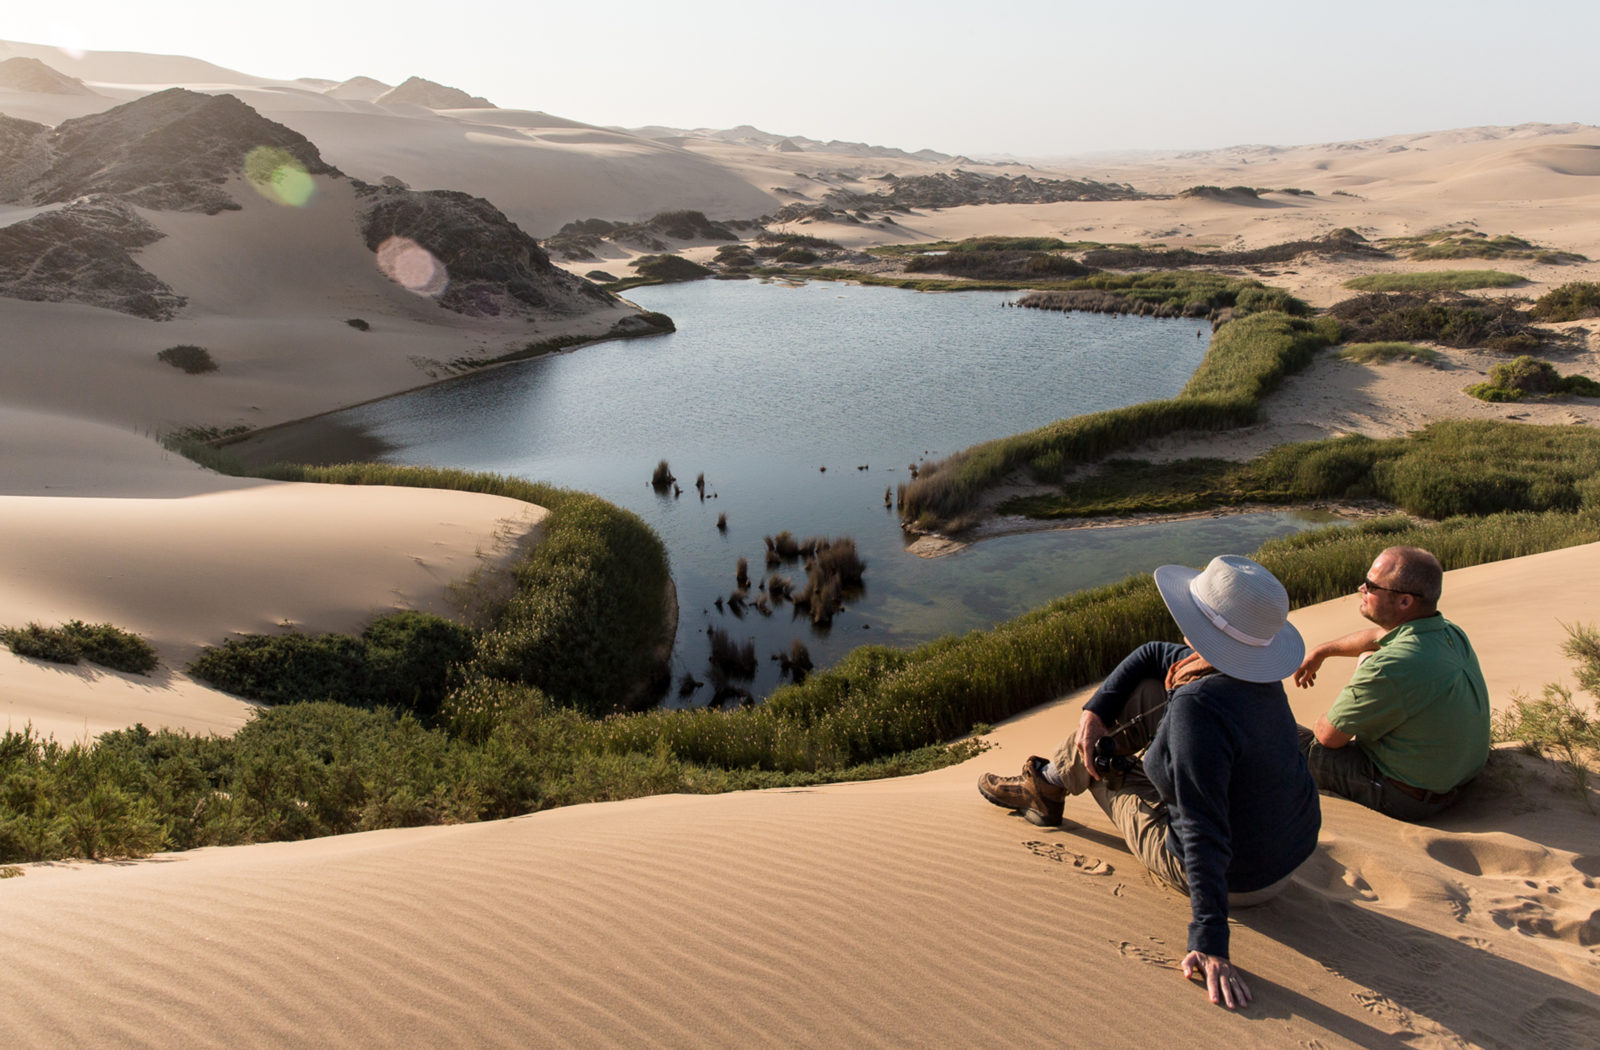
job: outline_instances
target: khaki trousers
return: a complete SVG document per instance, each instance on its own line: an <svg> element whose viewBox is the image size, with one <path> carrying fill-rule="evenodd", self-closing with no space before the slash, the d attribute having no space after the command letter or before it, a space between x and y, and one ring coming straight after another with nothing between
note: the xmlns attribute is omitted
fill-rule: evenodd
<svg viewBox="0 0 1600 1050"><path fill-rule="evenodd" d="M1093 780L1079 750L1076 735L1059 745L1054 757L1054 765L1069 795L1088 791L1123 837L1130 851L1156 879L1176 892L1188 897L1189 887L1181 858L1166 848L1169 823L1168 807L1137 761L1126 773L1111 772ZM1112 734L1118 755L1134 755L1146 749L1166 711L1167 692L1161 680L1147 679L1139 683L1128 700L1117 725L1124 727ZM1246 908L1263 903L1280 893L1290 880L1288 876L1260 890L1229 894L1229 908Z"/></svg>

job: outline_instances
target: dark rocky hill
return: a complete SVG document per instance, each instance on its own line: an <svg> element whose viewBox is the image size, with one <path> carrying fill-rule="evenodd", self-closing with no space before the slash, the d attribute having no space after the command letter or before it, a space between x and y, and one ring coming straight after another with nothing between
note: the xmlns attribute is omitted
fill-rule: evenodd
<svg viewBox="0 0 1600 1050"><path fill-rule="evenodd" d="M454 191L415 191L401 187L358 184L361 228L367 247L377 253L390 238L405 238L423 247L443 266L449 280L438 298L444 307L472 316L551 314L578 315L616 301L612 295L593 284L554 266L542 248L487 200Z"/></svg>
<svg viewBox="0 0 1600 1050"><path fill-rule="evenodd" d="M84 302L158 320L173 317L185 298L139 265L133 253L163 235L129 205L156 211L217 213L242 207L231 195L252 151L265 145L292 157L310 174L343 179L304 136L264 117L235 97L171 89L54 128L0 116L0 202L33 207L66 204L0 229L0 295L36 300ZM435 292L442 306L471 316L578 315L615 302L609 292L553 266L541 247L488 201L462 193L413 191L401 185L370 186L357 182L358 208L351 221L373 251L392 237L408 238L424 248L443 266Z"/></svg>
<svg viewBox="0 0 1600 1050"><path fill-rule="evenodd" d="M206 95L174 87L105 111L61 123L47 140L54 163L26 189L26 196L37 205L68 201L92 193L109 194L150 209L212 213L240 208L222 185L242 171L246 155L259 146L275 147L292 155L310 174L338 174L303 135L266 118L232 95Z"/></svg>
<svg viewBox="0 0 1600 1050"><path fill-rule="evenodd" d="M127 204L110 196L96 195L0 228L0 295L34 301L75 301L108 308L154 320L173 318L186 300L135 262L131 253L163 236Z"/></svg>

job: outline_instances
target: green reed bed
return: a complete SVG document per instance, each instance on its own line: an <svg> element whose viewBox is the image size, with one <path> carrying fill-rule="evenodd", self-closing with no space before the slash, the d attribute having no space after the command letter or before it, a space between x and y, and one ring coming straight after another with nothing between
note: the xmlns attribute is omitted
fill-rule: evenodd
<svg viewBox="0 0 1600 1050"><path fill-rule="evenodd" d="M1306 367L1316 353L1337 337L1337 326L1321 321L1312 322L1273 311L1232 320L1217 330L1203 362L1177 397L1060 420L1029 432L983 443L921 468L919 477L900 489L902 519L924 528L958 529L972 522L981 496L1015 470L1026 468L1039 480L1058 480L1065 472L1138 443L1183 430L1225 430L1255 423L1260 399L1290 373Z"/></svg>
<svg viewBox="0 0 1600 1050"><path fill-rule="evenodd" d="M1461 514L1487 514L1511 510L1600 510L1600 435L1588 428L1537 426L1482 420L1438 422L1407 438L1377 439L1354 436L1281 446L1246 463L1206 459L1157 464L1134 460L1108 461L1096 475L1064 484L1058 492L1008 501L1001 510L1046 519L1153 513L1179 513L1258 504L1287 504L1330 499L1377 499L1423 517L1438 519Z"/></svg>

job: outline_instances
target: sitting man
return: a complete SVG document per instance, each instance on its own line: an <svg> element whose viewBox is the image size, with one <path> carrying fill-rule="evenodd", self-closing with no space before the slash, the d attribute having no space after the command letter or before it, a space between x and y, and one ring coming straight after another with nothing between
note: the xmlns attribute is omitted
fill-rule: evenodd
<svg viewBox="0 0 1600 1050"><path fill-rule="evenodd" d="M1490 703L1478 660L1464 632L1437 612L1443 570L1433 554L1416 547L1394 547L1379 553L1361 586L1360 614L1377 625L1315 646L1293 677L1296 684L1308 688L1329 656L1364 657L1336 701L1311 730L1300 729L1301 745L1319 787L1400 820L1426 820L1456 801L1460 788L1486 764L1490 744Z"/></svg>
<svg viewBox="0 0 1600 1050"><path fill-rule="evenodd" d="M1200 572L1171 564L1155 570L1155 582L1187 644L1148 642L1124 659L1083 707L1076 736L1063 743L1051 761L1031 756L1017 777L983 776L978 787L985 798L1043 827L1061 824L1065 796L1089 790L1143 865L1161 882L1190 899L1192 916L1182 968L1186 976L1202 973L1211 1001L1234 1009L1251 1001L1249 989L1229 960L1229 909L1263 902L1281 891L1291 874L1314 850L1320 825L1319 796L1297 744L1296 727L1281 681L1300 664L1305 644L1287 619L1289 601L1283 585L1264 568L1247 558L1222 555ZM1126 756L1145 750L1142 764Z"/></svg>

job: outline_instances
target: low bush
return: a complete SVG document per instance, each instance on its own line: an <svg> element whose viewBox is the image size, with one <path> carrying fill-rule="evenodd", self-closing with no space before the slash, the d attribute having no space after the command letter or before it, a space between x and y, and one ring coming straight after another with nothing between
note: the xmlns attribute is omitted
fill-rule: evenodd
<svg viewBox="0 0 1600 1050"><path fill-rule="evenodd" d="M18 655L57 663L76 664L82 660L114 670L138 674L148 674L160 663L154 648L143 638L107 623L87 624L80 620L72 620L57 627L45 627L32 622L22 628L0 627L0 640Z"/></svg>
<svg viewBox="0 0 1600 1050"><path fill-rule="evenodd" d="M610 286L614 290L649 283L670 283L696 280L714 274L712 270L695 262L675 255L656 254L642 256L627 264L635 270L637 276L617 282Z"/></svg>
<svg viewBox="0 0 1600 1050"><path fill-rule="evenodd" d="M448 690L474 651L474 635L468 628L436 616L413 611L404 611L375 619L359 637L340 634L247 635L204 650L188 668L190 674L221 689L260 702L275 704L304 700L328 700L359 707L390 707L432 720Z"/></svg>
<svg viewBox="0 0 1600 1050"><path fill-rule="evenodd" d="M1600 282L1572 282L1557 287L1535 301L1529 312L1535 319L1548 322L1566 322L1600 315Z"/></svg>
<svg viewBox="0 0 1600 1050"><path fill-rule="evenodd" d="M993 251L968 251L912 256L904 263L907 274L929 272L990 279L1005 279L1076 278L1092 272L1091 268L1067 256L1038 252L997 250Z"/></svg>
<svg viewBox="0 0 1600 1050"><path fill-rule="evenodd" d="M369 331L371 327L370 323L360 318L350 318L345 323L349 326L359 331L365 332Z"/></svg>
<svg viewBox="0 0 1600 1050"><path fill-rule="evenodd" d="M1462 296L1437 296L1419 293L1394 293L1374 292L1344 300L1330 308L1329 314L1345 327L1347 340L1366 342L1432 342L1451 347L1483 347L1513 354L1536 348L1543 340L1528 328L1525 316L1510 301L1486 300Z"/></svg>
<svg viewBox="0 0 1600 1050"><path fill-rule="evenodd" d="M218 370L218 365L206 348L195 345L184 344L170 347L160 351L156 355L158 359L189 374L200 374Z"/></svg>

